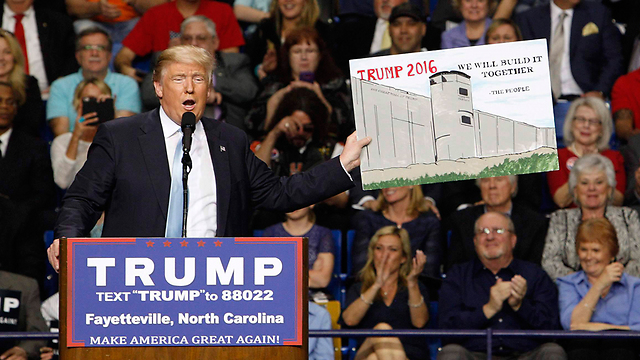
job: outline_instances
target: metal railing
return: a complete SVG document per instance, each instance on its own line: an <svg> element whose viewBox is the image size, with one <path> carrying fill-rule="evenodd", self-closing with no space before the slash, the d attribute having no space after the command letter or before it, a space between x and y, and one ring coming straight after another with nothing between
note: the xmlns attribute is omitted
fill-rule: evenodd
<svg viewBox="0 0 640 360"><path fill-rule="evenodd" d="M369 337L373 336L378 337L444 337L448 338L471 337L486 337L487 349L487 359L491 360L492 356L492 350L493 338L525 337L530 338L552 338L556 339L565 338L574 338L629 339L635 338L640 339L640 332L632 331L603 331L599 332L587 331L542 330L494 330L490 328L485 330L467 330L447 329L429 330L431 329L419 330L309 330L309 337Z"/></svg>

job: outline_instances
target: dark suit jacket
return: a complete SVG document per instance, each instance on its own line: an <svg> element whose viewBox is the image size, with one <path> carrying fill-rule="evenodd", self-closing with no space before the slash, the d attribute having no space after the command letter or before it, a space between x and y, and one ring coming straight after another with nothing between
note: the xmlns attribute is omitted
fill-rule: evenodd
<svg viewBox="0 0 640 360"><path fill-rule="evenodd" d="M621 34L612 22L610 11L600 3L587 1L582 1L575 7L572 21L570 39L570 61L571 71L576 82L584 92L593 91L600 91L605 94L609 94L617 78L623 74L623 61L621 45ZM543 5L525 12L518 17L518 22L525 40L547 38L547 46L550 46L551 36L551 12L550 5ZM583 37L583 29L590 22L597 26L598 32Z"/></svg>
<svg viewBox="0 0 640 360"><path fill-rule="evenodd" d="M520 205L514 203L512 209L511 218L515 226L517 239L516 246L513 252L514 257L519 259L528 261L540 265L542 255L547 231L548 223L545 217L534 211ZM451 215L450 223L451 235L446 266L447 271L455 264L472 260L477 256L473 241L475 232L474 227L475 222L484 212L484 205L478 205L458 211Z"/></svg>
<svg viewBox="0 0 640 360"><path fill-rule="evenodd" d="M349 60L367 57L370 52L371 44L373 40L377 19L376 17L365 16L356 14L349 14L347 15L341 15L340 20L335 27L335 35L337 49L336 52L336 63L345 74L349 74Z"/></svg>
<svg viewBox="0 0 640 360"><path fill-rule="evenodd" d="M47 8L35 7L35 13L38 30L38 35L46 73L49 84L58 78L72 73L78 70L78 66L75 56L75 35L71 19L65 14L54 11ZM1 22L4 7L0 6L0 20Z"/></svg>
<svg viewBox="0 0 640 360"><path fill-rule="evenodd" d="M51 165L48 149L45 142L14 129L10 137L5 156L0 159L0 245L3 250L0 254L0 269L23 274L39 279L44 273L44 257L42 239L42 233L45 229L41 227L43 222L42 215L45 210L53 210L55 198L55 190Z"/></svg>
<svg viewBox="0 0 640 360"><path fill-rule="evenodd" d="M24 276L4 271L0 271L0 289L17 291L21 291L20 306L20 310L18 322L19 331L36 332L47 332L48 328L41 314L40 307L40 298L37 284L35 280ZM39 358L39 348L46 345L46 341L38 340L20 341L15 344L27 351L29 358Z"/></svg>
<svg viewBox="0 0 640 360"><path fill-rule="evenodd" d="M56 237L75 237L87 235L98 219L102 211L106 211L103 236L108 237L132 236L137 237L164 237L171 180L159 113L157 109L152 111L127 118L110 121L100 126L91 146L87 161L66 193L55 229ZM217 202L217 236L249 236L249 219L253 206L285 212L313 204L346 190L353 185L337 158L316 167L308 172L285 178L279 178L250 151L246 134L233 126L206 118L202 120L208 141L215 174Z"/></svg>

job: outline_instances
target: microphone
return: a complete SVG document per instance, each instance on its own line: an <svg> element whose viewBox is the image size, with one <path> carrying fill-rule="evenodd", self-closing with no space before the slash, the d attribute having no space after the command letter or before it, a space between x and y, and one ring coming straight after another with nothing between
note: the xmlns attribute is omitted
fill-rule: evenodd
<svg viewBox="0 0 640 360"><path fill-rule="evenodd" d="M195 129L196 123L196 118L194 113L190 112L185 112L182 116L181 126L183 133L183 152L189 153L191 146L192 139L192 135Z"/></svg>

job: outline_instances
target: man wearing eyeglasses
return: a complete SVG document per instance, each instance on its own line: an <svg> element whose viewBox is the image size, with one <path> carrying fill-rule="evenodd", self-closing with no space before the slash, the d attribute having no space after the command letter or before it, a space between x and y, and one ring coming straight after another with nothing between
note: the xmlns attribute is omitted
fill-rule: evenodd
<svg viewBox="0 0 640 360"><path fill-rule="evenodd" d="M558 316L558 296L556 286L546 273L537 265L514 258L512 253L517 241L513 223L508 216L497 212L488 212L480 217L475 223L475 231L474 242L477 258L465 263L456 265L448 272L440 290L440 298L448 301L441 301L439 306L440 327L446 329L482 329L491 328L495 330L546 330L559 329ZM541 343L535 340L522 337L512 338L494 338L492 345L493 354L518 359L566 359L566 354L560 346L554 343ZM443 348L437 359L477 359L486 358L486 338L471 338L469 339L455 339Z"/></svg>
<svg viewBox="0 0 640 360"><path fill-rule="evenodd" d="M73 131L77 114L73 104L73 97L76 86L84 79L96 78L104 81L110 88L115 99L116 117L131 116L141 111L141 104L138 84L132 79L124 75L111 72L108 67L111 56L112 42L107 32L95 27L84 30L77 36L76 45L76 59L81 68L77 72L54 81L51 86L50 97L47 103L47 120L55 136Z"/></svg>

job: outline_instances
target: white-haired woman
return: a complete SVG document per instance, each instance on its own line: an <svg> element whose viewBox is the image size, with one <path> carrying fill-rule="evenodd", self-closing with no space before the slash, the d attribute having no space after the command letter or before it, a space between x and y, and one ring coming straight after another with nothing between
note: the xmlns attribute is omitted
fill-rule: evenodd
<svg viewBox="0 0 640 360"><path fill-rule="evenodd" d="M601 99L593 97L583 97L573 101L566 116L563 131L564 140L567 147L558 150L560 170L547 173L548 184L554 201L559 208L573 207L573 198L568 185L569 174L577 159L588 154L601 154L611 160L615 174L616 185L613 193L612 204L618 206L623 204L626 182L623 156L618 151L608 149L608 143L613 131L613 126L610 113L605 104Z"/></svg>
<svg viewBox="0 0 640 360"><path fill-rule="evenodd" d="M542 258L542 266L552 279L567 275L576 271L580 270L580 260L576 251L575 242L578 227L582 221L594 218L605 218L609 220L616 230L619 243L619 251L617 257L617 261L624 265L627 273L636 277L640 275L640 243L636 240L640 238L640 219L636 211L627 207L611 206L614 195L616 183L616 178L613 163L607 158L598 154L589 154L582 157L575 162L569 177L568 188L578 207L573 209L564 209L554 212L551 217Z"/></svg>

